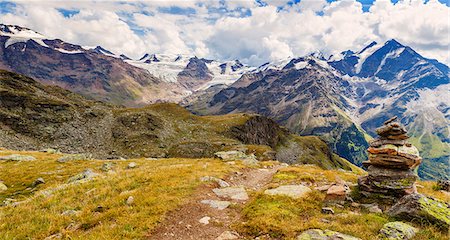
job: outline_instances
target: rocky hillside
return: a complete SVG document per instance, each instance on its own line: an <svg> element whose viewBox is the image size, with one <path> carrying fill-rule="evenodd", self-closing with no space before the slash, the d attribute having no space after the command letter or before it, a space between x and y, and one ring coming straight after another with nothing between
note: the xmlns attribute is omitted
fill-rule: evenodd
<svg viewBox="0 0 450 240"><path fill-rule="evenodd" d="M256 155L259 159L274 159L278 156L286 162L316 163L325 168L340 168L349 169L349 163L333 154L324 142L315 137L301 137L293 135L287 130L268 118L256 115L236 114L217 116L196 116L176 104L165 103L152 105L142 108L128 109L86 99L79 95L57 87L45 86L25 76L5 71L0 72L0 146L12 149L38 149L51 148L73 153L88 153L100 158L139 157L213 157L215 152L233 150L237 150ZM293 157L284 157L289 150L298 153Z"/></svg>

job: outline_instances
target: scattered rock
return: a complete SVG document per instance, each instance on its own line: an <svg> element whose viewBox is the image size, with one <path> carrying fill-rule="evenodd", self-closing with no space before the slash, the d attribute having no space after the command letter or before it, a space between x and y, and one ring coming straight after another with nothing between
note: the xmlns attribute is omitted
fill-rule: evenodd
<svg viewBox="0 0 450 240"><path fill-rule="evenodd" d="M39 151L42 152L52 154L60 153L60 151L52 148L46 148L48 149L43 149Z"/></svg>
<svg viewBox="0 0 450 240"><path fill-rule="evenodd" d="M226 209L231 203L229 201L211 200L202 200L201 203L206 204L213 208L220 210Z"/></svg>
<svg viewBox="0 0 450 240"><path fill-rule="evenodd" d="M135 162L131 162L127 165L127 169L133 169L137 167L137 164Z"/></svg>
<svg viewBox="0 0 450 240"><path fill-rule="evenodd" d="M265 194L270 195L283 195L288 196L294 198L299 198L304 197L307 193L311 192L311 189L305 186L301 185L284 185L273 189L269 189L264 192Z"/></svg>
<svg viewBox="0 0 450 240"><path fill-rule="evenodd" d="M229 198L233 199L234 200L240 200L244 201L249 199L248 195L244 187L228 187L226 188L222 188L218 189L218 188L213 189L213 191L218 197Z"/></svg>
<svg viewBox="0 0 450 240"><path fill-rule="evenodd" d="M40 177L41 178L37 178L33 183L32 186L35 187L42 184L45 184L45 180L44 179Z"/></svg>
<svg viewBox="0 0 450 240"><path fill-rule="evenodd" d="M230 187L230 184L223 180L215 177L209 176L205 176L200 178L200 181L205 182L211 181L216 182L218 183L220 187L224 188L226 187Z"/></svg>
<svg viewBox="0 0 450 240"><path fill-rule="evenodd" d="M36 158L32 156L27 155L13 154L12 155L4 156L0 157L0 160L11 161L32 161L36 160Z"/></svg>
<svg viewBox="0 0 450 240"><path fill-rule="evenodd" d="M437 184L439 190L443 190L449 192L450 190L450 180L439 180L438 179Z"/></svg>
<svg viewBox="0 0 450 240"><path fill-rule="evenodd" d="M329 230L314 229L310 229L302 233L298 236L297 235L297 240L337 240L335 239L344 240L359 240L361 239L352 236Z"/></svg>
<svg viewBox="0 0 450 240"><path fill-rule="evenodd" d="M62 239L63 235L62 233L57 233L55 234L54 234L45 238L44 240L49 240L58 239Z"/></svg>
<svg viewBox="0 0 450 240"><path fill-rule="evenodd" d="M8 188L4 183L0 181L0 192L6 191Z"/></svg>
<svg viewBox="0 0 450 240"><path fill-rule="evenodd" d="M101 168L102 171L104 172L108 172L113 171L114 165L116 165L112 162L107 162L103 164Z"/></svg>
<svg viewBox="0 0 450 240"><path fill-rule="evenodd" d="M101 205L97 206L94 210L94 212L104 212L105 210L106 209L102 206Z"/></svg>
<svg viewBox="0 0 450 240"><path fill-rule="evenodd" d="M56 162L63 163L71 161L85 160L89 160L93 158L92 157L90 154L70 154L72 155L67 155L60 157Z"/></svg>
<svg viewBox="0 0 450 240"><path fill-rule="evenodd" d="M72 210L67 210L61 213L61 215L65 216L69 216L76 215L80 213L80 211Z"/></svg>
<svg viewBox="0 0 450 240"><path fill-rule="evenodd" d="M224 231L223 233L216 238L216 240L228 240L239 239L239 234L237 232L231 231Z"/></svg>
<svg viewBox="0 0 450 240"><path fill-rule="evenodd" d="M321 210L322 213L325 214L334 214L334 210L331 208L327 207L323 207Z"/></svg>
<svg viewBox="0 0 450 240"><path fill-rule="evenodd" d="M361 207L371 213L382 213L382 211L377 204L373 203L374 204L360 204L360 208Z"/></svg>
<svg viewBox="0 0 450 240"><path fill-rule="evenodd" d="M82 172L76 175L69 178L68 182L70 183L79 181L84 180L89 180L99 175L97 174L90 169L87 169Z"/></svg>
<svg viewBox="0 0 450 240"><path fill-rule="evenodd" d="M132 205L134 202L134 197L133 196L129 196L126 201L127 206L128 205Z"/></svg>
<svg viewBox="0 0 450 240"><path fill-rule="evenodd" d="M207 216L204 217L199 220L199 222L205 225L208 225L209 223L209 221L211 218Z"/></svg>
<svg viewBox="0 0 450 240"><path fill-rule="evenodd" d="M380 239L393 240L407 240L413 238L418 230L418 229L415 228L407 224L402 222L396 221L397 222L392 222L386 223L380 231L379 237Z"/></svg>
<svg viewBox="0 0 450 240"><path fill-rule="evenodd" d="M420 219L424 221L428 221L437 225L437 226L447 230L450 226L450 204L419 194L412 194L403 197L393 206L387 211L390 216L396 217L407 220L414 219Z"/></svg>
<svg viewBox="0 0 450 240"><path fill-rule="evenodd" d="M350 191L350 189L348 185L343 182L338 182L340 183L335 183L329 187L326 194L325 201L330 202L339 202L347 200L347 197Z"/></svg>

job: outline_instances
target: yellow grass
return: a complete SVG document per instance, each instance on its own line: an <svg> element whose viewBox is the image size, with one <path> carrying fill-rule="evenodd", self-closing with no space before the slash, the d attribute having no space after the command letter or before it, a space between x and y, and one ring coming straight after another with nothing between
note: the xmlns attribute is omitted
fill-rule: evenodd
<svg viewBox="0 0 450 240"><path fill-rule="evenodd" d="M166 212L183 203L200 183L199 177L207 175L220 177L238 167L228 165L218 160L210 159L178 159L150 160L138 159L123 161L110 161L116 164L114 173L104 173L99 169L107 161L94 160L59 163L55 162L59 155L53 154L30 152L20 152L36 156L38 160L30 162L0 162L0 178L9 188L6 192L0 193L0 199L13 198L26 201L16 206L0 207L0 239L42 239L48 236L59 233L70 239L140 239L150 232L163 217ZM93 180L85 183L72 185L64 185L69 177L80 172L88 167L101 175ZM37 177L43 177L46 182L35 190L26 190ZM48 190L62 185L66 187L55 191L49 196L41 196L42 190ZM67 210L77 210L79 214L71 216L60 215ZM139 166L134 169L126 169L127 164L132 161L136 162ZM126 204L126 199L132 195L136 201L130 206ZM94 211L98 206L102 206L105 211L101 212ZM17 152L3 151L0 155L5 155Z"/></svg>

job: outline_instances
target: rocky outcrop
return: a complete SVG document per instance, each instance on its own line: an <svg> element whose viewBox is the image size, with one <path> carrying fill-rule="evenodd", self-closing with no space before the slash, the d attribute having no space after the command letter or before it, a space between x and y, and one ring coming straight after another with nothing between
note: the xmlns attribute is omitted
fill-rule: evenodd
<svg viewBox="0 0 450 240"><path fill-rule="evenodd" d="M380 194L399 198L405 195L416 193L415 181L417 177L413 170L421 163L421 159L416 148L406 141L409 137L406 134L406 130L399 123L395 122L396 116L385 122L383 126L376 130L380 138L371 142L368 149L369 155L369 160L363 163L368 169L368 176L362 177L358 180L359 187L362 193L366 195L376 194Z"/></svg>
<svg viewBox="0 0 450 240"><path fill-rule="evenodd" d="M385 224L382 229L380 229L379 239L384 240L405 240L412 239L415 235L418 230L418 229L415 228L405 223L396 221L398 222L390 222Z"/></svg>
<svg viewBox="0 0 450 240"><path fill-rule="evenodd" d="M408 220L419 219L423 222L427 222L432 223L443 229L448 230L450 226L450 204L448 203L419 194L411 194L403 197L393 206L388 210L388 215L395 217Z"/></svg>

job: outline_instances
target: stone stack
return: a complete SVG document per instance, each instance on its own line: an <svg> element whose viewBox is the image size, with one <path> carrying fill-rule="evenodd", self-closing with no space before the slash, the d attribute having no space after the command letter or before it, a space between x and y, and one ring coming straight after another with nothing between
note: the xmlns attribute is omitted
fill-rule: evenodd
<svg viewBox="0 0 450 240"><path fill-rule="evenodd" d="M422 162L418 150L407 141L408 138L406 129L400 123L396 122L397 116L385 122L384 125L376 130L379 137L370 143L370 147L368 148L369 160L362 163L367 168L368 176L362 177L358 180L359 187L362 193L366 195L374 194L394 197L399 198L409 194L416 193L415 181L417 180L417 175L412 171Z"/></svg>

